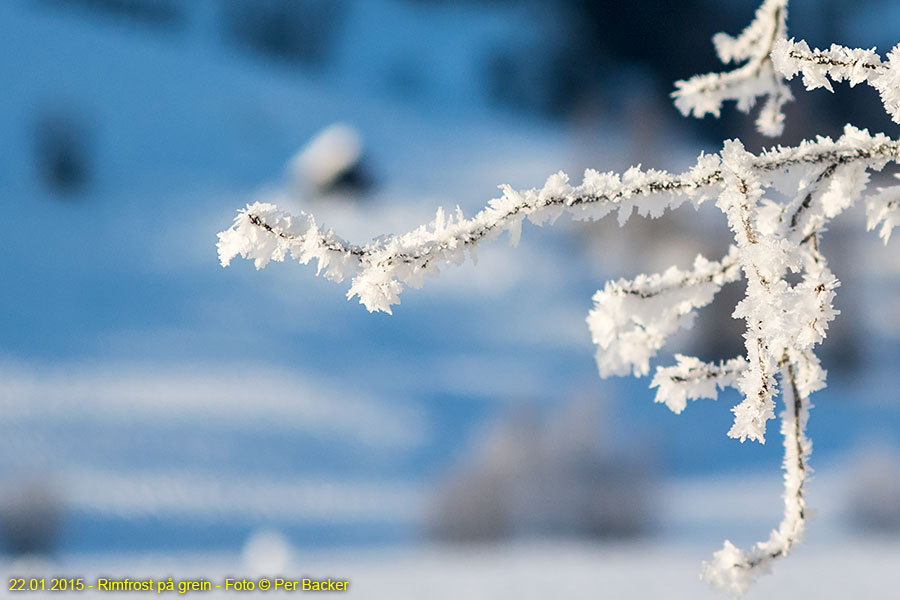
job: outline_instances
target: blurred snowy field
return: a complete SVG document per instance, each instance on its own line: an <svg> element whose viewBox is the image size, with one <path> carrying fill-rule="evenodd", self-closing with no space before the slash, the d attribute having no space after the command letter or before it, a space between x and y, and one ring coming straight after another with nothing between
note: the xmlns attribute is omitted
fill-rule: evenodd
<svg viewBox="0 0 900 600"><path fill-rule="evenodd" d="M150 579L196 580L201 578L221 586L227 577L257 581L261 578L350 580L349 596L357 598L577 598L721 598L698 578L699 566L721 542L722 532L727 530L737 544L750 544L780 513L778 478L767 474L753 477L729 477L673 480L663 484L662 530L647 538L625 541L594 542L529 538L507 543L438 546L419 543L381 547L314 548L298 538L272 529L261 529L244 541L242 552L103 552L0 559L0 571L5 577L84 577L87 586L98 578L143 580ZM745 598L807 598L821 599L886 598L900 583L900 543L895 536L871 534L863 536L846 527L846 482L853 480L853 468L831 469L811 482L814 515L808 539L789 559L776 564L772 576L762 577ZM87 590L80 597L128 597L137 592L119 594ZM203 596L228 597L241 592L213 589ZM53 594L29 593L33 597L53 597Z"/></svg>
<svg viewBox="0 0 900 600"><path fill-rule="evenodd" d="M213 586L225 584L226 577L259 581L259 577L350 581L349 590L340 596L364 599L473 599L626 598L634 600L668 598L675 600L722 598L697 577L699 561L707 556L706 550L695 545L675 544L580 545L569 542L469 548L418 548L413 551L351 551L328 555L281 555L268 557L278 562L278 570L251 568L247 557L211 556L83 558L53 564L24 561L0 565L5 578L16 576L85 576L88 585L98 577L139 580L153 579L194 580L205 578L214 588L209 592L187 592L217 598L273 595L280 598L291 592L278 591L226 592ZM849 598L887 598L900 584L896 566L900 558L900 543L872 540L825 546L809 544L775 568L774 575L761 578L744 598L781 600L800 597L821 600L845 600ZM78 597L126 598L146 592L85 592ZM27 595L36 598L60 596L40 592Z"/></svg>

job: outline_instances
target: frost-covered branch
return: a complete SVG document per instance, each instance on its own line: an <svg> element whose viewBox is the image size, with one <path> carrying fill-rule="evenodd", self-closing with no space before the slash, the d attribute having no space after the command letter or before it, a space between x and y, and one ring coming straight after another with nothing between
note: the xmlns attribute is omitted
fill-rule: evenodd
<svg viewBox="0 0 900 600"><path fill-rule="evenodd" d="M807 90L811 90L821 87L833 91L829 78L837 83L847 79L851 87L864 82L875 88L879 92L883 105L894 121L900 123L900 58L900 45L896 46L888 53L886 62L882 62L874 47L870 49L852 49L835 43L828 50L810 49L806 41L799 41L780 39L775 46L771 57L776 70L789 80L799 73Z"/></svg>
<svg viewBox="0 0 900 600"><path fill-rule="evenodd" d="M658 367L650 386L658 388L655 401L664 404L676 414L680 414L686 407L688 399L717 399L718 391L730 387L737 387L737 382L747 369L747 361L742 355L718 364L704 362L695 357L675 354L676 365L665 367Z"/></svg>
<svg viewBox="0 0 900 600"><path fill-rule="evenodd" d="M599 219L613 211L618 211L620 224L626 222L635 208L643 215L659 216L667 207L680 205L688 197L702 203L704 192L718 180L715 157L702 157L694 169L677 177L663 171L630 169L622 175L587 170L581 185L572 187L564 173L552 175L541 189L517 191L508 186L500 186L504 193L471 219L466 219L459 208L449 217L441 208L432 222L407 233L376 240L363 247L348 244L329 231L321 231L311 216L304 213L298 218L281 211L271 204L255 203L239 213L232 228L219 234L219 257L224 266L237 255L253 259L258 269L272 260L281 261L289 254L304 264L313 259L318 260L318 271L337 281L354 276L347 298L355 296L371 311L380 310L390 313L390 305L397 304L404 284L419 288L426 273L436 273L439 264L460 264L468 251L472 257L478 244L496 238L502 231L509 231L511 243L516 246L524 218L537 225L556 220L565 210L581 220Z"/></svg>
<svg viewBox="0 0 900 600"><path fill-rule="evenodd" d="M622 280L607 283L605 287L594 295L594 306L587 318L593 341L597 346L597 363L601 376L624 375L632 371L636 377L649 373L649 361L665 343L668 338L679 329L690 327L698 309L710 303L723 284L739 278L737 248L733 248L722 261L711 262L701 256L696 257L693 269L685 272L673 266L662 274L642 275L632 281Z"/></svg>
<svg viewBox="0 0 900 600"><path fill-rule="evenodd" d="M690 200L696 206L719 195L724 183L719 154L701 155L694 167L680 174L634 167L622 174L587 169L581 184L573 187L564 173L553 174L542 188L518 191L502 185L503 196L493 200L472 218L466 218L459 209L449 216L441 208L432 222L407 233L388 236L360 247L346 242L330 230L320 229L311 215L292 216L271 204L255 203L238 212L232 227L219 234L218 250L221 263L227 266L236 255L253 260L257 268L262 268L271 260L282 261L289 255L305 264L316 259L319 273L337 282L352 276L348 299L357 295L368 310L391 312L390 305L397 304L404 285L420 287L426 274L436 274L440 265L459 264L483 242L491 240L508 230L511 244L517 244L525 218L537 225L555 221L564 212L579 220L597 220L617 211L619 223L624 224L636 209L639 215L655 217ZM834 164L878 169L898 154L898 143L882 135L870 136L868 132L849 127L837 141L824 137L789 148L780 147L749 157L748 167L772 182L806 176L808 171Z"/></svg>
<svg viewBox="0 0 900 600"><path fill-rule="evenodd" d="M701 577L716 587L740 596L750 587L756 575L768 572L773 561L788 555L804 535L807 515L805 489L811 471L808 461L812 446L805 433L810 408L809 394L824 385L824 374L814 356L809 353L799 355L786 352L781 361L782 394L785 406L782 416L781 432L784 440L784 515L782 521L765 542L759 542L749 551L745 553L726 540L722 549L715 553L711 561L702 563Z"/></svg>
<svg viewBox="0 0 900 600"><path fill-rule="evenodd" d="M653 217L690 199L696 207L711 197L725 214L736 240L725 257L715 262L698 256L690 270L671 268L664 273L610 282L594 296L595 305L587 318L596 347L600 374L648 374L651 361L672 333L691 324L697 310L710 303L721 286L744 275L748 292L733 314L746 320L746 356L716 365L676 354L676 366L658 368L652 384L657 389L656 400L681 413L690 398L715 398L719 389L737 386L742 395L729 436L765 442L766 422L773 417L779 368L785 399L800 398L803 406L809 393L825 382L812 350L824 338L828 323L838 314L831 304L838 283L818 249L818 237L828 222L861 197L868 182L868 172L898 161L900 146L897 141L848 126L837 141L823 136L790 148L779 147L754 155L736 141L727 142L720 154L701 155L694 167L680 174L633 168L621 175L587 170L581 185L571 186L563 173L552 175L543 188L519 191L503 185L503 194L469 220L459 211L449 217L440 209L434 221L407 233L380 238L363 246L351 245L329 230L320 229L310 215L292 216L269 204L254 204L239 212L232 227L219 235L219 255L224 266L237 254L254 260L257 268L290 255L304 263L316 258L318 270L334 281L353 276L348 298L357 295L368 309L390 311L404 285L419 286L425 274L436 274L439 265L459 263L481 243L508 231L513 244L517 243L525 218L539 225L567 213L577 219L594 220L616 211L621 225L635 212ZM759 544L746 556L728 543L705 569L706 579L732 590L743 589L757 570L788 551L802 532L803 519L789 516L798 512L792 504L782 525L767 542ZM781 425L786 437L786 467L798 461L805 467L805 409ZM870 225L880 223L891 231L900 201L897 188L887 188L869 199ZM803 476L787 468L786 495L802 505ZM781 203L765 196L772 187L789 198ZM800 283L788 283L788 273L801 273Z"/></svg>
<svg viewBox="0 0 900 600"><path fill-rule="evenodd" d="M899 141L847 125L841 138L818 137L793 147L777 147L753 155L738 140L726 141L720 154L701 154L692 168L677 174L634 167L621 174L587 170L581 183L574 186L563 172L550 176L543 187L521 191L501 185L502 194L471 218L439 209L434 220L409 232L378 238L361 247L348 243L330 230L321 229L310 214L293 216L270 204L255 203L238 212L232 227L219 234L218 252L223 266L239 255L253 260L257 268L290 255L304 264L316 259L319 273L337 281L352 277L348 298L356 296L369 311L390 311L406 284L417 288L443 265L459 264L481 244L508 231L511 244L516 245L526 219L537 225L554 221L564 213L581 220L597 220L616 212L621 226L635 213L654 218L689 201L696 207L711 199L723 213L734 238L726 256L714 261L698 256L688 270L673 266L662 273L609 282L593 296L594 305L587 318L601 375L648 375L652 361L675 331L691 326L701 308L709 304L724 285L744 277L747 291L732 315L745 321L745 355L718 364L675 353L675 365L657 366L651 385L657 389L656 400L679 414L691 399L714 398L726 387L738 388L741 395L728 436L765 443L767 421L775 416L775 398L780 393L785 403L781 428L784 439L785 518L768 539L744 553L729 542L703 568L703 578L722 588L739 594L776 559L787 555L802 537L806 518L805 488L811 444L805 435L810 393L825 386L825 375L814 352L838 312L832 305L838 283L819 247L819 238L832 220L865 196L871 173L900 160ZM887 111L900 122L900 83L894 63L900 60L899 45L883 63L874 50L852 50L838 46L812 52L804 42L784 41L787 0L765 0L748 28L735 39L720 33L714 41L721 60L747 63L729 73L702 75L676 85L675 104L685 113L718 115L723 101L736 99L741 110L748 110L760 95L768 97L757 124L765 134L781 132L781 106L791 95L783 79L802 73L807 87L830 86L828 79L867 82L878 90ZM882 188L865 198L869 230L878 227L885 242L900 219L900 185Z"/></svg>
<svg viewBox="0 0 900 600"><path fill-rule="evenodd" d="M715 34L713 41L718 56L725 65L731 62L746 64L731 71L723 73L709 73L676 82L676 89L672 94L676 106L684 116L691 115L700 118L709 113L718 118L724 101L735 100L740 111L749 112L759 97L765 97L766 101L756 121L757 129L765 135L774 137L782 134L784 123L783 105L794 98L781 76L773 68L770 55L778 39L786 37L787 0L766 0L757 10L753 21L740 35L734 38L724 33Z"/></svg>
<svg viewBox="0 0 900 600"><path fill-rule="evenodd" d="M748 282L746 297L735 309L734 317L745 317L747 323L746 344L748 367L738 384L746 399L734 409L735 422L728 434L733 437L764 441L766 421L774 416L774 368L776 361L771 351L785 346L773 344L780 332L777 328L780 323L770 323L771 307L788 285L782 278L790 263L790 247L785 247L776 236L763 234L758 231L758 210L763 191L759 176L747 167L749 155L739 142L728 142L722 154L725 188L717 204L726 215L740 251L741 265Z"/></svg>

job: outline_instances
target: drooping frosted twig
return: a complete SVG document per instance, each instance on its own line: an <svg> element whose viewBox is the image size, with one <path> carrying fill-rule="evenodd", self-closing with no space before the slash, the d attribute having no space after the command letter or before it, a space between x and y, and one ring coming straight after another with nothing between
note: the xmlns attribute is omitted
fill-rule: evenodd
<svg viewBox="0 0 900 600"><path fill-rule="evenodd" d="M666 367L658 366L651 383L651 387L657 387L656 402L665 404L673 413L680 414L686 407L688 398L695 400L704 398L715 400L718 396L718 391L728 387L737 387L737 383L747 368L747 360L741 356L716 364L704 362L695 357L675 354L676 365Z"/></svg>
<svg viewBox="0 0 900 600"><path fill-rule="evenodd" d="M745 553L726 540L722 549L714 554L712 560L702 564L701 577L716 587L736 595L742 595L748 589L757 575L768 572L774 560L787 556L804 535L807 516L805 489L811 471L808 461L812 446L805 433L810 408L809 393L824 386L824 374L814 357L810 354L785 353L781 363L782 395L785 407L782 416L781 432L784 440L784 457L783 461L784 477L784 516L777 529L773 530L766 541L757 543L751 550Z"/></svg>

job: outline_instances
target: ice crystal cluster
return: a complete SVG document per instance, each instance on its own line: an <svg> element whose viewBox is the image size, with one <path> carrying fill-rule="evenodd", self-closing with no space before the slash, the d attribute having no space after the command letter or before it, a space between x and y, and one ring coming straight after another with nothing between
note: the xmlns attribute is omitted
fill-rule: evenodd
<svg viewBox="0 0 900 600"><path fill-rule="evenodd" d="M726 255L715 260L699 256L688 269L672 267L662 273L609 282L593 296L594 306L587 318L601 375L649 375L650 363L674 331L690 326L698 309L709 304L724 284L744 278L747 292L732 314L746 322L745 353L718 364L676 354L672 364L655 369L656 400L679 414L691 399L716 398L719 389L734 387L742 394L728 436L764 443L779 393L784 403L780 428L784 441L784 518L768 539L742 551L729 542L702 566L702 577L721 589L740 595L775 559L787 555L803 536L806 517L805 486L811 445L804 432L812 393L825 385L825 374L814 352L837 313L832 304L839 285L818 245L828 223L857 201L866 202L869 230L878 227L885 242L900 218L900 186L868 191L869 175L900 157L899 141L847 125L838 140L822 137L791 147L778 147L753 155L737 140L726 141L720 153L700 156L693 167L679 174L633 167L621 174L587 169L581 182L574 185L564 173L552 174L541 189L518 190L501 185L502 194L471 218L439 209L433 221L407 233L385 237L359 247L318 226L311 215L293 216L270 204L257 203L240 210L231 228L219 234L218 250L223 266L238 255L254 260L257 268L290 255L304 264L316 260L319 273L336 281L352 278L347 298L356 297L370 311L391 312L405 286L418 287L443 265L460 263L480 245L506 232L515 246L525 219L539 225L554 221L564 213L579 220L597 220L615 212L622 226L633 213L654 217L688 202L696 207L711 202L722 212L735 238ZM683 113L718 115L724 100L735 100L739 109L749 110L758 99L765 101L756 124L763 134L778 135L783 125L782 105L792 97L785 81L800 73L807 88L831 87L831 82L868 83L878 90L886 110L900 122L900 46L883 61L874 51L833 46L825 52L786 38L786 0L764 0L748 28L735 38L720 33L713 39L721 61L745 63L730 72L701 75L676 84L675 103Z"/></svg>

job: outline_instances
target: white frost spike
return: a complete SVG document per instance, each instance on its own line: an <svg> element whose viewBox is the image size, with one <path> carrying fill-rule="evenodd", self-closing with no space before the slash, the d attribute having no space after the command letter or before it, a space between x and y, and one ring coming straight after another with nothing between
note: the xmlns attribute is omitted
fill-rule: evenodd
<svg viewBox="0 0 900 600"><path fill-rule="evenodd" d="M784 88L780 93L773 93L768 96L758 116L756 123L758 130L764 135L770 137L776 137L781 135L784 129L785 115L783 111L783 106L794 98L790 93L782 93L788 88Z"/></svg>
<svg viewBox="0 0 900 600"><path fill-rule="evenodd" d="M887 245L893 229L900 221L900 185L883 188L878 188L877 192L866 198L867 230L871 231L880 225L879 235ZM895 174L896 178L900 179L900 175Z"/></svg>
<svg viewBox="0 0 900 600"><path fill-rule="evenodd" d="M754 105L759 97L767 97L756 123L758 131L768 136L776 136L782 134L784 118L782 106L793 98L789 89L782 79L774 70L769 56L777 40L785 37L786 25L787 0L766 0L757 10L753 22L736 38L720 33L713 37L713 41L718 55L723 63L736 62L744 65L726 73L710 73L675 82L676 90L671 94L677 107L684 116L692 115L699 118L709 113L718 118L723 102L730 100L735 101L740 111L748 112Z"/></svg>
<svg viewBox="0 0 900 600"><path fill-rule="evenodd" d="M884 106L895 122L900 122L900 45L893 48L888 54L887 68L882 75L871 83L878 91Z"/></svg>
<svg viewBox="0 0 900 600"><path fill-rule="evenodd" d="M786 326L786 333L794 340L793 347L799 350L809 350L825 338L828 324L841 312L833 308L834 290L841 284L826 265L821 262L811 264L802 281L790 291L787 301L792 303L793 308L789 322Z"/></svg>
<svg viewBox="0 0 900 600"><path fill-rule="evenodd" d="M863 192L869 181L869 176L865 166L859 165L837 166L837 172L831 179L827 188L821 197L822 208L825 217L830 219L835 217L851 206Z"/></svg>
<svg viewBox="0 0 900 600"><path fill-rule="evenodd" d="M508 227L509 233L509 242L511 246L517 247L521 238L522 224L525 217L524 213L517 217L514 216L510 218L510 222ZM503 192L503 201L505 206L510 210L515 210L515 207L523 205L522 197L509 185L504 184L499 187ZM460 209L459 216L460 223L464 220Z"/></svg>

